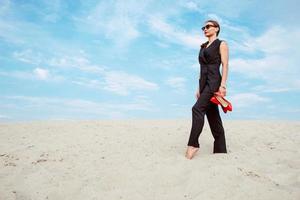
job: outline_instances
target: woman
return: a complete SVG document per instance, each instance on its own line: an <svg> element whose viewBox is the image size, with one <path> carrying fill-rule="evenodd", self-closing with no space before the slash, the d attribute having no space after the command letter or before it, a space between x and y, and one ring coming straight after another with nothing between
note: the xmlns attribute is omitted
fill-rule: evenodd
<svg viewBox="0 0 300 200"><path fill-rule="evenodd" d="M224 97L226 94L226 83L228 71L228 46L226 42L218 39L218 35L220 31L220 26L218 22L214 20L207 20L202 28L206 37L208 38L208 41L202 44L201 47L198 58L200 65L200 71L199 87L196 93L197 100L192 109L192 126L185 158L192 159L200 147L198 140L199 137L204 125L204 117L206 114L211 131L214 138L214 146L213 153L227 153L224 130L219 112L218 105L210 102L210 99L215 93ZM222 77L220 73L220 65L222 62Z"/></svg>

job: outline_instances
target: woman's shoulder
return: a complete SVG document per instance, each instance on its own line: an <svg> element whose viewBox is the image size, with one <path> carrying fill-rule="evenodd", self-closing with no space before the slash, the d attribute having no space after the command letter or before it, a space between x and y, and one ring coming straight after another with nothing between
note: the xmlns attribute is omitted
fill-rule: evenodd
<svg viewBox="0 0 300 200"><path fill-rule="evenodd" d="M210 41L207 41L203 43L200 45L201 48L205 48L209 42Z"/></svg>
<svg viewBox="0 0 300 200"><path fill-rule="evenodd" d="M219 46L220 45L222 44L225 45L223 44L227 45L227 41L222 39L217 38ZM202 48L206 48L206 47L209 42L210 41L207 41L203 43L199 46Z"/></svg>
<svg viewBox="0 0 300 200"><path fill-rule="evenodd" d="M220 45L227 45L227 41L223 39L219 39L220 43Z"/></svg>

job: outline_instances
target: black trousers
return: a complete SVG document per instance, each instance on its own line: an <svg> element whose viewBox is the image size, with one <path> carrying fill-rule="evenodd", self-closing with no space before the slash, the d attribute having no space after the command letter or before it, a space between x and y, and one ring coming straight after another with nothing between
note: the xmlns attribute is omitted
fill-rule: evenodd
<svg viewBox="0 0 300 200"><path fill-rule="evenodd" d="M202 91L197 101L192 108L192 126L188 143L188 146L200 147L198 140L203 128L204 124L204 117L206 114L208 120L211 131L214 138L214 144L213 153L227 153L225 135L223 126L219 111L218 105L214 104L215 103L210 102L210 98L214 95L212 91L209 88L207 84Z"/></svg>

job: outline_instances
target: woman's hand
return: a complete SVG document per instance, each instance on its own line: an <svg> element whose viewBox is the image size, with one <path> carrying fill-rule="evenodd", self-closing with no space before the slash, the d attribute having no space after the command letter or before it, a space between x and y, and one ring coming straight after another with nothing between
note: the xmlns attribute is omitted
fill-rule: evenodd
<svg viewBox="0 0 300 200"><path fill-rule="evenodd" d="M227 96L226 95L226 88L220 86L218 92L214 93L223 97Z"/></svg>

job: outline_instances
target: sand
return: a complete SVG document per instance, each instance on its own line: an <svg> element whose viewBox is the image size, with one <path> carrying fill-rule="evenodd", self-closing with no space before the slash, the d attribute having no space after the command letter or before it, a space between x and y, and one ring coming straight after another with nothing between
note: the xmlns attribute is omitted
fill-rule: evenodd
<svg viewBox="0 0 300 200"><path fill-rule="evenodd" d="M224 124L228 154L213 154L213 138L206 121L205 126L199 140L201 147L197 154L192 160L187 160L184 156L191 126L191 120L181 120L153 120L77 121L43 121L16 123L0 123L0 200L7 200L15 199L20 200L38 199L69 200L84 200L95 199L114 200L118 199L129 200L179 200L183 199L220 200L269 200L300 200L300 121L223 121Z"/></svg>

